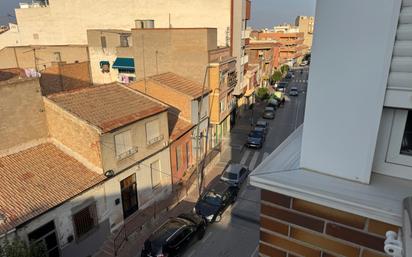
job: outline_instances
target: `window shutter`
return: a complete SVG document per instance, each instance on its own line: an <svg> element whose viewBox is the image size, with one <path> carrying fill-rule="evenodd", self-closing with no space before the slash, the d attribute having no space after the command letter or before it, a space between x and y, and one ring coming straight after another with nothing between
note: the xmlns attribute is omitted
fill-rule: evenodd
<svg viewBox="0 0 412 257"><path fill-rule="evenodd" d="M158 119L146 123L146 130L147 144L152 144L163 139L162 135L160 133L160 123Z"/></svg>
<svg viewBox="0 0 412 257"><path fill-rule="evenodd" d="M131 131L129 130L116 135L115 136L116 156L117 154L118 159L121 159L126 157L137 152L137 148L133 146Z"/></svg>

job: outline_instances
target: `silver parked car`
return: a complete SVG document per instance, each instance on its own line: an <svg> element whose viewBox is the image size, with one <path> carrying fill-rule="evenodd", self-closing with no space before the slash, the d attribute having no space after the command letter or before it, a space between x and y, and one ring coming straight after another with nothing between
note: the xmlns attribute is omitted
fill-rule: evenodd
<svg viewBox="0 0 412 257"><path fill-rule="evenodd" d="M224 171L220 179L234 186L240 187L242 184L246 179L249 172L249 171L244 165L238 164L229 164Z"/></svg>

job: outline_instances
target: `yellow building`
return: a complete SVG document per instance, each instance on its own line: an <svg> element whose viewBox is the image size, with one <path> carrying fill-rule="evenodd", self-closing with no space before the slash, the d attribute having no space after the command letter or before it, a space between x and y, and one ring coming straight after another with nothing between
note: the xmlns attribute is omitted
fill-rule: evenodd
<svg viewBox="0 0 412 257"><path fill-rule="evenodd" d="M312 44L314 27L314 23L315 21L313 16L297 16L296 20L295 21L295 25L299 28L299 32L303 32L304 34L304 45L308 46L310 51Z"/></svg>

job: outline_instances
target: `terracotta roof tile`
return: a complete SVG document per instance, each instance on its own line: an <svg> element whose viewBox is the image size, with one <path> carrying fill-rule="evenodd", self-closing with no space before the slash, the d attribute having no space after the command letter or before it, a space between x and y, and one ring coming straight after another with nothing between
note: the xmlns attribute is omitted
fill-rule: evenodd
<svg viewBox="0 0 412 257"><path fill-rule="evenodd" d="M167 106L161 104L138 92L130 90L120 85L114 83L112 84L104 85L50 95L48 98L64 109L74 114L84 120L99 128L104 132L107 132L161 112L167 110Z"/></svg>
<svg viewBox="0 0 412 257"><path fill-rule="evenodd" d="M48 143L36 146L23 151L0 158L0 172L1 176L0 185L0 213L5 216L5 220L0 223L0 234L5 232L24 222L45 212L49 209L60 204L104 180L104 176L91 171L75 159L67 155L52 144Z"/></svg>
<svg viewBox="0 0 412 257"><path fill-rule="evenodd" d="M169 137L172 142L181 136L194 127L192 124L179 118L175 115L171 113L168 113L169 136Z"/></svg>
<svg viewBox="0 0 412 257"><path fill-rule="evenodd" d="M171 88L179 92L194 98L195 99L201 96L202 94L202 86L201 84L188 79L178 75L171 72L161 74L157 75L155 75L148 78L152 80L163 85ZM204 92L209 93L210 90L206 87Z"/></svg>

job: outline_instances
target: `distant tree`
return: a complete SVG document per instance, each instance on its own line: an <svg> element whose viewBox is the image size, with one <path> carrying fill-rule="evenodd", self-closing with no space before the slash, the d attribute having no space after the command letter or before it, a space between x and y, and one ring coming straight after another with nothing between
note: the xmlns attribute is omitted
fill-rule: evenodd
<svg viewBox="0 0 412 257"><path fill-rule="evenodd" d="M271 81L272 79L272 83L276 83L282 80L283 76L283 75L281 71L275 71L272 76Z"/></svg>
<svg viewBox="0 0 412 257"><path fill-rule="evenodd" d="M264 100L269 98L269 92L268 88L264 87L260 87L262 88L258 88L256 93L256 97L262 100Z"/></svg>
<svg viewBox="0 0 412 257"><path fill-rule="evenodd" d="M280 68L281 73L284 75L286 75L287 74L289 70L289 66L287 65L282 65Z"/></svg>
<svg viewBox="0 0 412 257"><path fill-rule="evenodd" d="M6 238L3 243L0 243L0 257L47 257L45 248L43 244L31 244L29 245L21 239L17 238L10 240Z"/></svg>

